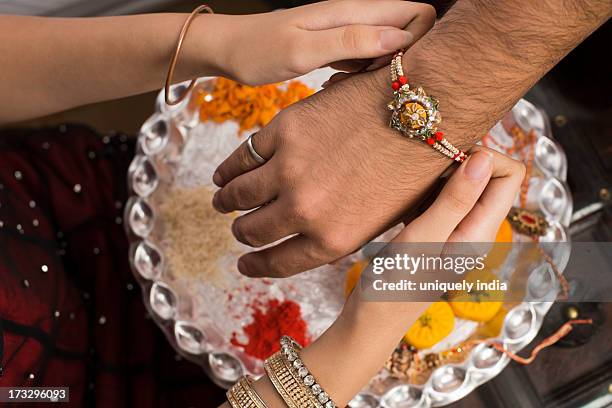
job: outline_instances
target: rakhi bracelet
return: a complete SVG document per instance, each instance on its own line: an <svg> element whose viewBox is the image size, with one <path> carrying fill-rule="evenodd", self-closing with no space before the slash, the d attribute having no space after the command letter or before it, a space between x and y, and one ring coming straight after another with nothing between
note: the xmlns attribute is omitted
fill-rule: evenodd
<svg viewBox="0 0 612 408"><path fill-rule="evenodd" d="M303 385L308 388L309 392L314 396L320 405L325 408L336 408L336 405L328 394L323 390L314 377L305 366L299 357L299 351L301 350L301 346L292 338L288 336L282 336L280 341L281 345L281 352L284 358L291 366L290 370L294 371L302 381Z"/></svg>
<svg viewBox="0 0 612 408"><path fill-rule="evenodd" d="M442 154L458 162L462 162L467 158L467 154L455 146L444 137L443 133L437 130L438 126L441 121L441 115L438 109L438 100L427 95L421 87L412 90L404 73L402 63L403 51L398 51L394 56L390 64L392 87L394 94L394 98L387 106L392 113L389 126L397 130L406 137L420 139Z"/></svg>
<svg viewBox="0 0 612 408"><path fill-rule="evenodd" d="M226 397L232 408L267 408L267 406L252 387L252 377L244 376L226 392Z"/></svg>

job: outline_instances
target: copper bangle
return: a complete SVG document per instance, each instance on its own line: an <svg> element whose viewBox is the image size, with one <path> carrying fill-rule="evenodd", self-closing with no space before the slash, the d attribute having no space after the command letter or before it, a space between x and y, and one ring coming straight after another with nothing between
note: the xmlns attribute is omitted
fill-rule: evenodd
<svg viewBox="0 0 612 408"><path fill-rule="evenodd" d="M183 43L185 37L192 22L199 13L203 11L210 14L214 14L213 10L207 5L201 5L193 10L184 23L178 38L176 48L172 57L170 63L166 78L164 90L165 90L165 103L168 105L175 105L183 101L186 96L194 87L197 79L192 79L189 85L182 95L179 96L176 100L172 101L169 94L170 90L170 86L173 80L174 72Z"/></svg>

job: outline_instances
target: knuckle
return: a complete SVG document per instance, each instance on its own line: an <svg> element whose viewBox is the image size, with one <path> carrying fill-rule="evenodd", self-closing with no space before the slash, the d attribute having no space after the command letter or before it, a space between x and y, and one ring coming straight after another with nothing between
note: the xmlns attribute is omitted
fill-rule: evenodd
<svg viewBox="0 0 612 408"><path fill-rule="evenodd" d="M349 252L351 246L347 236L347 234L342 233L339 231L329 231L318 239L318 243L322 248L324 253L333 258L337 258L344 255Z"/></svg>
<svg viewBox="0 0 612 408"><path fill-rule="evenodd" d="M360 32L356 27L352 26L348 26L343 29L341 36L341 43L342 47L350 52L353 52L358 50L361 43L360 38Z"/></svg>
<svg viewBox="0 0 612 408"><path fill-rule="evenodd" d="M289 161L280 161L277 171L278 176L281 181L282 182L291 186L295 183L295 179L296 181L301 173L301 170L299 166ZM294 202L298 201L297 197L293 197Z"/></svg>
<svg viewBox="0 0 612 408"><path fill-rule="evenodd" d="M244 244L248 245L252 247L261 247L262 244L257 234L253 232L253 230L248 227L248 225L242 217L238 217L240 218L235 219L232 225L232 232L235 238L240 242Z"/></svg>
<svg viewBox="0 0 612 408"><path fill-rule="evenodd" d="M285 58L287 69L292 73L302 74L310 71L307 57L306 59L304 50L308 48L308 41L305 36L297 35L292 37L290 41L286 41L285 46Z"/></svg>
<svg viewBox="0 0 612 408"><path fill-rule="evenodd" d="M246 171L250 169L251 167L252 158L246 146L245 145L243 149L238 149L237 156L237 162L238 166L241 171Z"/></svg>
<svg viewBox="0 0 612 408"><path fill-rule="evenodd" d="M272 123L274 127L274 131L277 135L282 136L290 131L291 122L292 122L290 115L291 114L287 114L288 110L281 110L274 118Z"/></svg>
<svg viewBox="0 0 612 408"><path fill-rule="evenodd" d="M261 190L263 186L253 182L248 183L239 187L237 186L235 187L234 200L236 203L238 209L243 210L249 210L257 206L258 206L260 199L262 196Z"/></svg>
<svg viewBox="0 0 612 408"><path fill-rule="evenodd" d="M316 209L312 206L306 205L301 202L297 202L289 205L288 212L288 216L290 220L299 225L310 224L316 221L318 215Z"/></svg>
<svg viewBox="0 0 612 408"><path fill-rule="evenodd" d="M467 214L471 210L473 203L471 197L467 194L457 189L448 194L445 205L452 213L456 215L463 216Z"/></svg>
<svg viewBox="0 0 612 408"><path fill-rule="evenodd" d="M230 210L239 209L244 205L244 196L234 184L229 184L221 190L219 197L221 203L226 210Z"/></svg>
<svg viewBox="0 0 612 408"><path fill-rule="evenodd" d="M293 112L295 106L291 105L286 108L278 113L274 118L272 122L268 127L273 126L273 133L269 136L273 138L274 144L278 147L287 141L288 137L294 133L295 129L296 118Z"/></svg>
<svg viewBox="0 0 612 408"><path fill-rule="evenodd" d="M284 268L282 266L279 260L279 257L273 256L265 256L262 260L262 267L264 271L267 276L272 276L278 278L285 278L290 276L289 272Z"/></svg>
<svg viewBox="0 0 612 408"><path fill-rule="evenodd" d="M242 195L238 193L237 189L232 185L230 185L225 189L224 202L226 208L231 209L239 208L242 201Z"/></svg>
<svg viewBox="0 0 612 408"><path fill-rule="evenodd" d="M307 226L309 230L316 230L320 220L324 214L324 209L318 196L317 191L310 188L306 185L302 185L299 190L295 188L288 201L289 216L296 225Z"/></svg>

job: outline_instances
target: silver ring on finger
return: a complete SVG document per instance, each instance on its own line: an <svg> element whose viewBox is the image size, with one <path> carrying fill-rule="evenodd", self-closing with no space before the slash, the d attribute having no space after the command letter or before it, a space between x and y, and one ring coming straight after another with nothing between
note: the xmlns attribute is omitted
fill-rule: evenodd
<svg viewBox="0 0 612 408"><path fill-rule="evenodd" d="M252 140L253 136L257 134L257 132L255 132L248 137L246 142L247 146L249 152L252 157L257 163L262 164L266 163L267 160L258 153L257 152L254 147L253 144Z"/></svg>

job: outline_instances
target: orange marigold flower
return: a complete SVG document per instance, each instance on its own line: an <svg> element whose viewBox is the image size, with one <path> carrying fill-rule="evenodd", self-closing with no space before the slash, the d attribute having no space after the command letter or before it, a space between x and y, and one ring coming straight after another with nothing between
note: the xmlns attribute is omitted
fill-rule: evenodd
<svg viewBox="0 0 612 408"><path fill-rule="evenodd" d="M209 93L202 91L197 100L200 106L200 121L206 121L210 120L219 123L229 120L235 120L239 123L241 131L253 128L257 126L262 127L269 123L280 110L311 95L315 92L299 81L289 82L284 90L277 84L273 84L254 87L243 85L225 78L216 78L213 89Z"/></svg>

